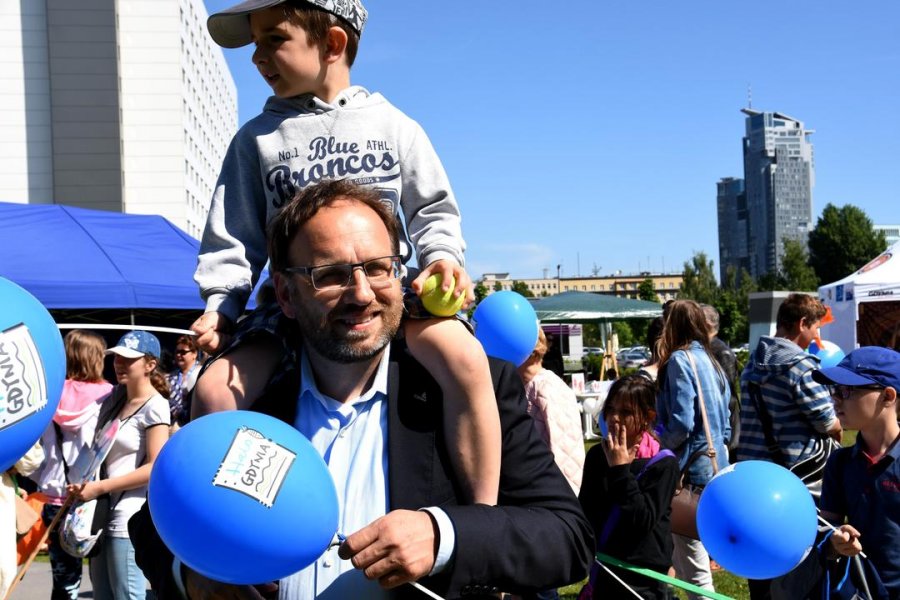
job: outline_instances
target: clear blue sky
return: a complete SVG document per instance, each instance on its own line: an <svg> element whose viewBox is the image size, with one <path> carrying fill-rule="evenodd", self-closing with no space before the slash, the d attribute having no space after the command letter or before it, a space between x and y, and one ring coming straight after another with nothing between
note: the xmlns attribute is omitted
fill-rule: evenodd
<svg viewBox="0 0 900 600"><path fill-rule="evenodd" d="M370 14L351 81L381 93L424 126L442 159L461 206L469 272L476 279L486 272L509 272L519 278L554 276L560 263L563 276L588 275L596 265L602 273L677 270L697 251L704 251L718 264L716 182L723 176L743 176L741 146L749 85L754 109L787 113L814 130L815 162L814 217L828 204L860 206L876 224L900 224L900 3L887 0L861 2L797 0L744 3L716 0L683 2L571 0L567 2L496 1L363 0ZM270 91L250 63L250 49L224 51L238 88L241 124L258 113ZM230 0L204 0L210 13L234 3Z"/></svg>

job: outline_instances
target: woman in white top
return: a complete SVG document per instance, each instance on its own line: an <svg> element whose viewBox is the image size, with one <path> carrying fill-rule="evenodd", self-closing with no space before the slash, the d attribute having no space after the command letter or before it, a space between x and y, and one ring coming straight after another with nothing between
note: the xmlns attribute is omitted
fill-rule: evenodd
<svg viewBox="0 0 900 600"><path fill-rule="evenodd" d="M145 599L145 580L134 559L134 551L128 536L127 523L131 516L139 510L145 501L147 487L153 462L167 439L170 420L167 385L164 376L158 369L160 345L156 337L146 331L132 331L122 337L116 346L106 352L115 355L114 368L119 385L102 407L97 428L98 432L113 419L118 419L118 432L101 470L101 477L82 486L73 485L68 488L83 500L90 500L105 494L110 494L110 511L101 542L101 552L90 560L90 571L95 600Z"/></svg>

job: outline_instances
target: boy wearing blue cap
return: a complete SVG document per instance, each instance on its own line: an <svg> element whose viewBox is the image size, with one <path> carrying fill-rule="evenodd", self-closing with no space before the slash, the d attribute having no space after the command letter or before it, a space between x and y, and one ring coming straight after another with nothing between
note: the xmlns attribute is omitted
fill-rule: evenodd
<svg viewBox="0 0 900 600"><path fill-rule="evenodd" d="M859 430L855 446L834 451L826 466L820 505L823 516L839 528L830 538L831 548L836 555L851 557L864 550L891 598L900 598L900 453L897 393L900 388L900 353L884 347L862 347L848 354L837 366L816 371L812 377L817 381L830 386L836 413L844 429Z"/></svg>
<svg viewBox="0 0 900 600"><path fill-rule="evenodd" d="M413 247L422 271L410 286L420 295L425 281L432 273L442 275L442 289L473 299L470 279L463 267L464 242L461 233L459 209L443 168L423 129L379 95L350 84L350 72L368 14L360 0L247 0L210 16L207 27L213 40L226 49L255 44L252 61L273 92L260 115L246 123L231 141L212 200L195 276L207 305L205 314L192 325L201 348L210 352L227 351L207 369L196 385L194 414L247 407L262 391L281 360L290 360L292 349L285 343L287 323L274 301L262 304L237 330L234 341L227 345L233 327L266 263L266 224L300 189L320 181L345 179L375 189L405 227L399 257L389 257L399 265L411 257ZM477 340L456 319L408 319L404 331L411 352L439 382L446 401L444 419L447 437L456 442L453 460L475 503L496 504L500 461L500 422L485 354ZM325 293L310 276L295 272L288 277ZM366 328L368 321L346 318L347 331ZM358 285L354 270L339 292ZM290 265L304 269L328 265Z"/></svg>

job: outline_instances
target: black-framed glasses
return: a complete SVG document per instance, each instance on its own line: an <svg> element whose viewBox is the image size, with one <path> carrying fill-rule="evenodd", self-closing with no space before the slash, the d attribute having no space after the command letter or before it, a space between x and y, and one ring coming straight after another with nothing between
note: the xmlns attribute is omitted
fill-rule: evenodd
<svg viewBox="0 0 900 600"><path fill-rule="evenodd" d="M174 353L176 355L183 355L188 354L194 352L193 350L189 349L176 349Z"/></svg>
<svg viewBox="0 0 900 600"><path fill-rule="evenodd" d="M846 385L830 385L829 387L831 395L844 401L848 400L855 390L877 390L879 391L884 389L884 387L876 385L848 386Z"/></svg>
<svg viewBox="0 0 900 600"><path fill-rule="evenodd" d="M394 280L400 278L401 268L401 256L393 255L366 260L358 263L291 267L284 268L282 272L305 275L309 278L315 290L324 291L343 290L350 286L353 276L353 272L357 269L363 270L371 287L377 289L388 287Z"/></svg>

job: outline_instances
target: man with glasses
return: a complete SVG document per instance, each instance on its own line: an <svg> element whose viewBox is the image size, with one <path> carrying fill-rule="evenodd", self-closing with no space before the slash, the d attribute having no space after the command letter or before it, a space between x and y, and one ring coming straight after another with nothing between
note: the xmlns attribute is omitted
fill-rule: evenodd
<svg viewBox="0 0 900 600"><path fill-rule="evenodd" d="M793 470L805 483L814 497L818 497L827 457L840 442L842 430L833 409L828 388L812 379L812 373L819 365L819 359L805 350L818 335L819 323L826 313L824 306L813 296L797 293L788 295L777 312L775 337L762 335L741 376L740 436L736 450L737 460L761 460L774 462ZM771 580L748 580L751 600L769 599Z"/></svg>
<svg viewBox="0 0 900 600"><path fill-rule="evenodd" d="M445 597L494 595L501 590L525 594L581 580L586 574L592 547L590 528L575 497L525 411L524 394L513 365L492 359L491 368L504 433L499 505L463 504L465 498L450 463L450 452L441 427L441 389L425 369L410 356L402 340L396 340L403 309L396 221L374 193L346 182L329 182L307 187L274 218L269 229L269 253L279 307L296 327L296 355L286 357L265 395L251 407L290 422L309 439L327 461L340 498L339 530L349 537L310 566L280 582L280 599L394 597L385 590L396 588L400 596L423 597L405 582L417 581ZM135 532L139 562L163 598L175 583L167 562L160 567L160 556L167 551L149 543L145 531ZM256 591L212 582L184 569L189 598L258 598Z"/></svg>
<svg viewBox="0 0 900 600"><path fill-rule="evenodd" d="M820 506L823 516L840 529L829 538L833 556L852 557L864 551L886 590L884 597L900 598L900 453L897 393L900 388L900 353L881 347L862 347L851 352L837 366L815 371L812 378L830 387L837 416L845 429L858 430L856 442L852 447L839 449L829 458L824 477ZM871 574L867 577L870 590L875 593L878 583Z"/></svg>

